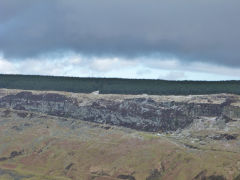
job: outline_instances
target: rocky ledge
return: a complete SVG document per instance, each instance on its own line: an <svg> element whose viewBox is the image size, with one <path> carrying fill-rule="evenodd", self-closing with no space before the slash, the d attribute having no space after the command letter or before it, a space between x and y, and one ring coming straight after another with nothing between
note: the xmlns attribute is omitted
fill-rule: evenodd
<svg viewBox="0 0 240 180"><path fill-rule="evenodd" d="M152 132L159 132L174 131L188 127L196 121L210 119L213 125L224 127L226 123L240 120L240 96L227 94L205 95L183 96L166 96L134 95L112 95L90 94L83 94L60 92L50 92L30 91L14 90L0 89L0 108L7 108L11 109L43 113L49 115L70 118L104 124L128 127L134 129Z"/></svg>

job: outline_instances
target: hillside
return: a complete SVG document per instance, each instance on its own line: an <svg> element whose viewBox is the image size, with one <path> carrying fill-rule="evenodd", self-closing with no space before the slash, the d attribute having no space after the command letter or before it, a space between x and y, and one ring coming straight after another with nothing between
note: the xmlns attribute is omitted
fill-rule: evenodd
<svg viewBox="0 0 240 180"><path fill-rule="evenodd" d="M0 89L0 179L29 180L53 180L57 179L90 180L124 179L131 180L230 180L238 180L240 176L239 172L240 168L240 95L224 94L185 96L115 95L88 94L51 91L31 91Z"/></svg>

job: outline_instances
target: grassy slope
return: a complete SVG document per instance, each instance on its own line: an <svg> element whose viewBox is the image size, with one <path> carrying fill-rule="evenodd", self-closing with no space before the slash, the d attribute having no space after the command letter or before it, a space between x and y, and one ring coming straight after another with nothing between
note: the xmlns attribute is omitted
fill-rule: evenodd
<svg viewBox="0 0 240 180"><path fill-rule="evenodd" d="M106 130L103 125L99 125L80 121L74 124L75 129L71 126L72 120L30 113L24 118L19 117L19 111L13 111L9 112L0 108L0 151L1 157L9 157L11 152L15 151L19 152L24 150L23 154L7 160L0 161L0 169L8 171L14 172L16 176L26 176L20 180L26 179L31 180L43 179L48 180L54 179L65 180L69 179L84 180L90 179L99 180L116 179L120 175L132 175L138 180L145 180L147 177L150 180L164 179L171 180L179 180L192 179L205 170L207 170L205 176L216 175L222 175L231 180L238 175L240 164L240 157L239 148L234 150L238 152L223 150L220 145L218 150L211 149L212 144L217 147L215 143L204 146L205 150L195 150L184 147L182 144L167 136L161 137L151 133L139 132L123 128L112 127L113 129ZM4 173L0 178L4 179L9 179L9 173Z"/></svg>

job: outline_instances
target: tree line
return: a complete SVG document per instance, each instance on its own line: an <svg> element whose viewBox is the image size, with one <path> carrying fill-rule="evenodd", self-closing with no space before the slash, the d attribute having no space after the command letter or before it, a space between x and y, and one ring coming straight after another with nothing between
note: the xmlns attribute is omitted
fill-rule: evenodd
<svg viewBox="0 0 240 180"><path fill-rule="evenodd" d="M140 94L163 95L189 95L206 94L229 93L236 94L240 94L240 81L170 81L164 80L142 79L132 79L110 78L90 78L68 77L45 76L29 75L0 75L0 88L16 89L31 90L46 90L63 91L79 93L90 93L94 91L98 91L103 94Z"/></svg>

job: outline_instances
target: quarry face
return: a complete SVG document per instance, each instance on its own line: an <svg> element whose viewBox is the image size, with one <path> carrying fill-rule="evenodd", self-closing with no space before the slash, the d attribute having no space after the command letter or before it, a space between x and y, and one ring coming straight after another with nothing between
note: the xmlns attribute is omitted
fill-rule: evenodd
<svg viewBox="0 0 240 180"><path fill-rule="evenodd" d="M0 179L14 179L18 180L33 179L72 179L81 180L126 179L130 180L187 179L240 179L240 96L229 94L199 95L189 96L165 96L141 95L116 95L84 94L48 91L31 91L0 89Z"/></svg>

